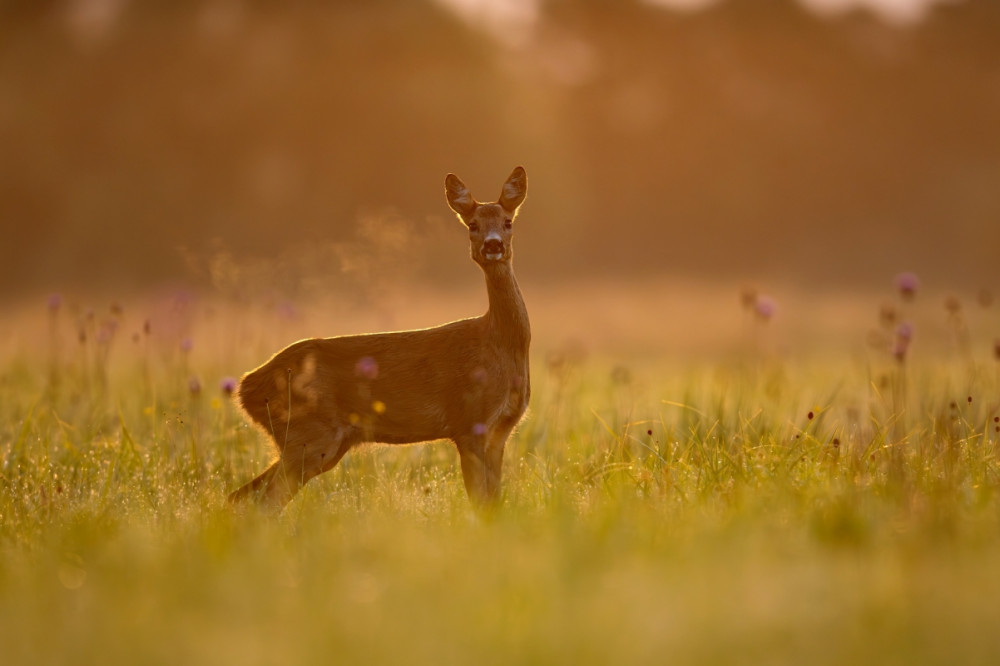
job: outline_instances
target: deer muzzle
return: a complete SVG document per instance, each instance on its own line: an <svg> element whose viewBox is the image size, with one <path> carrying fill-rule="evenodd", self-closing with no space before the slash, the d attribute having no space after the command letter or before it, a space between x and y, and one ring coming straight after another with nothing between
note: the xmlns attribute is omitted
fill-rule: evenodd
<svg viewBox="0 0 1000 666"><path fill-rule="evenodd" d="M498 260L503 257L504 249L504 245L502 239L497 235L491 234L486 237L482 247L482 252L485 258L489 260Z"/></svg>

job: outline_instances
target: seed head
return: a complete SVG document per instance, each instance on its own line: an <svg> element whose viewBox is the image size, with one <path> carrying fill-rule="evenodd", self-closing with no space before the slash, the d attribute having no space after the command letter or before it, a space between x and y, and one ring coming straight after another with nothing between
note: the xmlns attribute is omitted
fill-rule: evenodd
<svg viewBox="0 0 1000 666"><path fill-rule="evenodd" d="M884 304L880 307L879 316L879 320L882 326L887 329L891 329L896 322L897 318L897 313L895 307L890 304Z"/></svg>
<svg viewBox="0 0 1000 666"><path fill-rule="evenodd" d="M623 365L616 365L611 372L611 378L613 383L620 385L627 385L631 383L632 376L629 368Z"/></svg>

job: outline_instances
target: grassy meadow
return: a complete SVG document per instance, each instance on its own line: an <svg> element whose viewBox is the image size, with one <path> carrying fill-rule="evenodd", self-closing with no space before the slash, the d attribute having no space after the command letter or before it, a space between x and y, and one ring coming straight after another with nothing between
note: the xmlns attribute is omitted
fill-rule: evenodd
<svg viewBox="0 0 1000 666"><path fill-rule="evenodd" d="M1000 660L1000 349L1000 308L984 294L954 300L921 291L909 299L888 288L869 296L779 294L776 313L763 298L740 303L739 289L654 285L586 290L524 287L534 331L531 410L507 446L503 508L489 520L470 511L452 444L362 448L312 482L277 519L229 511L225 495L264 469L272 453L262 433L248 426L227 393L231 381L295 338L429 325L478 313L485 304L478 286L466 296L385 299L380 306L235 302L178 292L128 301L62 296L12 306L0 325L0 641L4 663L278 664L291 663L778 663L985 664Z"/></svg>

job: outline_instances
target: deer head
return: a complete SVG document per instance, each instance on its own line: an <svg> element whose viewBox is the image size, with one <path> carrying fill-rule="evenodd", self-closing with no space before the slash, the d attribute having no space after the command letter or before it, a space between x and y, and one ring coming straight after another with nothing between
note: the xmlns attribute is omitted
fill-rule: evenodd
<svg viewBox="0 0 1000 666"><path fill-rule="evenodd" d="M513 171L503 186L498 200L493 203L480 203L475 200L464 183L455 174L448 174L445 181L446 195L449 205L469 231L472 259L483 268L498 262L509 263L512 256L513 221L519 207L525 199L527 184L525 170L518 165Z"/></svg>

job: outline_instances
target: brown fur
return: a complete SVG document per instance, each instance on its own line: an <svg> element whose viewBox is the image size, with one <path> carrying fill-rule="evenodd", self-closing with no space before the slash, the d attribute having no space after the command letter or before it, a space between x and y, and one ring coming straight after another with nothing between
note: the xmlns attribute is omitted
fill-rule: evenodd
<svg viewBox="0 0 1000 666"><path fill-rule="evenodd" d="M518 166L505 183L498 203L477 203L462 182L450 173L445 180L448 203L469 230L472 259L484 270L490 307L484 315L428 329L302 340L284 348L263 365L244 376L237 391L240 403L251 419L271 436L280 456L265 472L229 496L232 503L252 499L268 509L280 510L309 479L334 467L351 448L362 442L402 444L450 438L458 447L465 486L471 500L480 507L495 504L499 497L503 450L507 439L527 409L530 392L528 357L530 331L527 313L511 267L512 221L524 198L527 184L524 169Z"/></svg>

